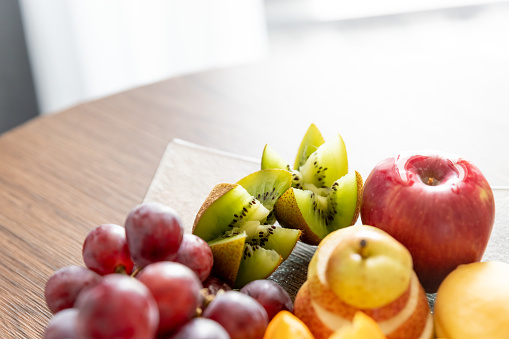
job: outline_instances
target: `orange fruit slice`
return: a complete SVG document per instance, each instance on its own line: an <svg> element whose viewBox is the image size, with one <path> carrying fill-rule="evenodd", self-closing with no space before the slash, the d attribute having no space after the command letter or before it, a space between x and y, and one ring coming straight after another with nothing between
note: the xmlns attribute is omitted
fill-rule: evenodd
<svg viewBox="0 0 509 339"><path fill-rule="evenodd" d="M279 311L270 322L264 335L264 339L314 339L313 335L308 328L302 321L289 311Z"/></svg>
<svg viewBox="0 0 509 339"><path fill-rule="evenodd" d="M357 311L354 316L352 323L352 325L343 327L332 334L328 339L386 339L385 335L380 328L376 321L361 311Z"/></svg>

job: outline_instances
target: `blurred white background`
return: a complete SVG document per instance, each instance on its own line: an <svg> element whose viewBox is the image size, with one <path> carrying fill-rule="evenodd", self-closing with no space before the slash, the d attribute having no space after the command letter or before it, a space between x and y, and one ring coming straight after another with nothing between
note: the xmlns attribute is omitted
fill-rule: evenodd
<svg viewBox="0 0 509 339"><path fill-rule="evenodd" d="M377 97L393 97L400 93L400 109L411 107L412 101L454 112L474 112L465 106L476 105L475 112L493 107L509 107L507 92L509 72L509 2L482 0L258 0L86 0L4 0L0 6L0 129L3 120L31 111L31 115L54 113L80 103L167 78L205 70L259 61L269 58L291 63L306 58L325 61L314 65L310 72L327 72L334 66L348 90L368 92L375 103ZM13 20L5 10L7 4L12 4L7 10L14 13L14 5L19 7L20 22L5 26ZM34 80L29 84L12 86L23 75ZM13 43L12 27L25 35ZM322 89L319 95L333 90L335 83ZM12 53L12 45L19 48L20 53ZM31 95L36 103L27 107ZM459 100L467 95L476 100Z"/></svg>
<svg viewBox="0 0 509 339"><path fill-rule="evenodd" d="M318 22L342 20L409 13L414 12L434 10L504 2L495 0L358 0L354 1L338 0L268 0L267 5L269 21L290 22Z"/></svg>
<svg viewBox="0 0 509 339"><path fill-rule="evenodd" d="M24 21L28 50L32 66L40 110L42 114L58 111L81 102L178 75L257 60L267 53L267 39L263 3L259 0L214 0L148 0L144 1L114 0L105 1L99 0L20 0L21 10Z"/></svg>

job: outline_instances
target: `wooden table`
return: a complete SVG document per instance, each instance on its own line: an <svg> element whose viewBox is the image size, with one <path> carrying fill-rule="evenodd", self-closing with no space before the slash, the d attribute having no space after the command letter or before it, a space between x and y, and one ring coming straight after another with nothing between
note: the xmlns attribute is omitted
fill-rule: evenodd
<svg viewBox="0 0 509 339"><path fill-rule="evenodd" d="M300 139L311 122L316 123L326 138L337 132L341 133L347 145L351 169L357 169L365 178L376 162L389 155L407 149L429 148L455 152L476 162L494 186L509 185L509 144L507 116L509 104L498 106L489 111L481 111L479 103L486 97L463 97L461 117L452 107L461 93L442 94L432 88L427 90L415 82L391 82L392 88L384 87L380 72L390 74L387 68L371 75L364 73L361 79L345 79L342 73L346 67L326 67L307 56L290 59L275 59L171 79L80 105L57 114L39 117L0 136L0 337L5 338L37 338L41 336L50 316L44 301L43 291L46 280L57 268L72 264L82 265L81 244L88 231L103 222L122 224L129 210L142 201L168 143L175 137L201 145L259 159L265 143L269 143L285 157L292 160ZM415 95L408 99L409 86ZM436 100L434 107L428 103L429 99ZM207 175L207 168L203 168L203 175Z"/></svg>

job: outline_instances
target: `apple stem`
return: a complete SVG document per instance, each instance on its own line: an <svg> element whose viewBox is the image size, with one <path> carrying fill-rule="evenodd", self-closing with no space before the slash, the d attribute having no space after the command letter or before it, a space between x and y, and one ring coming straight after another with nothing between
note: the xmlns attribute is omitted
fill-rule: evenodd
<svg viewBox="0 0 509 339"><path fill-rule="evenodd" d="M359 253L361 256L361 257L365 258L365 252L364 248L365 249L367 245L367 240L365 239L361 239L360 242L360 249Z"/></svg>
<svg viewBox="0 0 509 339"><path fill-rule="evenodd" d="M433 185L434 181L435 180L431 177L429 177L427 185L428 184L429 185Z"/></svg>

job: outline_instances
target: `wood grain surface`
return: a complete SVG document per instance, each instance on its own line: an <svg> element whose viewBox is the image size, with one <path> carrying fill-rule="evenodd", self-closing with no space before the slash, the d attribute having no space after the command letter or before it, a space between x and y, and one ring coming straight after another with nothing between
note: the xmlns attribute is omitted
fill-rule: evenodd
<svg viewBox="0 0 509 339"><path fill-rule="evenodd" d="M341 77L341 70L316 68L316 63L307 57L290 61L274 60L185 76L142 87L74 107L53 115L39 117L0 136L0 338L40 338L50 317L43 295L45 282L56 269L72 264L82 265L81 244L89 230L102 223L122 224L128 212L143 200L168 143L176 137L201 145L259 159L264 145L268 142L286 158L293 159L297 146L310 123L315 122L326 137L339 132L346 141L351 169L357 169L365 179L373 165L386 156L410 148L430 148L456 152L476 161L493 185L506 185L509 171L509 145L505 120L479 124L476 119L459 119L438 107L436 111L428 111L429 107L396 105L399 99L395 96L382 97L375 86L349 90L347 81ZM508 107L499 107L498 111L485 113L496 120L507 112ZM465 116L477 116L476 104ZM207 168L201 168L201 175L207 176Z"/></svg>

